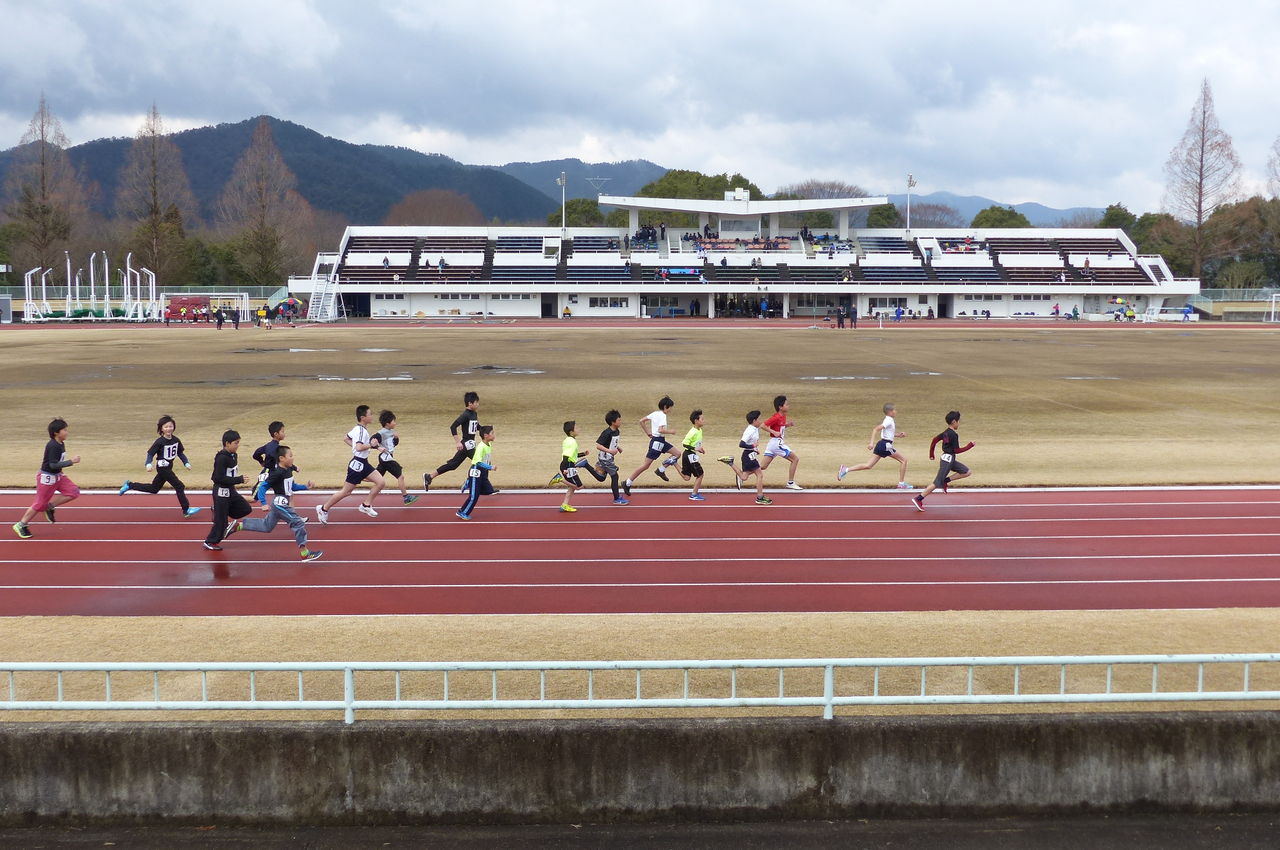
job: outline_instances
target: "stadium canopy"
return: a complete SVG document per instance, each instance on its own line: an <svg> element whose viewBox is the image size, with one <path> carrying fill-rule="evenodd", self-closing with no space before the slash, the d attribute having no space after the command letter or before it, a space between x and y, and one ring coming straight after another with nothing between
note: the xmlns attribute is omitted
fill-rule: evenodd
<svg viewBox="0 0 1280 850"><path fill-rule="evenodd" d="M713 215L719 222L718 230L722 237L743 234L760 235L763 216L769 216L769 234L776 235L779 231L779 217L783 214L797 214L829 211L835 213L838 236L842 239L848 239L850 210L887 204L888 197L780 200L751 200L744 188L725 192L725 200L634 197L598 195L598 205L615 207L629 211L629 229L634 234L639 228L639 215L641 210L668 212L697 213L699 230L705 228Z"/></svg>

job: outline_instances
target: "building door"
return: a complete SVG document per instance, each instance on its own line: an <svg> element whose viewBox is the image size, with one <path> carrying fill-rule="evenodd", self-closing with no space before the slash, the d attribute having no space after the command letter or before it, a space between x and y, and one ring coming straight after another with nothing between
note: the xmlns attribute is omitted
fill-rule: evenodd
<svg viewBox="0 0 1280 850"><path fill-rule="evenodd" d="M557 318L556 308L557 302L557 297L556 293L542 293L541 298L541 318Z"/></svg>
<svg viewBox="0 0 1280 850"><path fill-rule="evenodd" d="M952 295L939 294L937 298L937 318L951 318L952 310Z"/></svg>

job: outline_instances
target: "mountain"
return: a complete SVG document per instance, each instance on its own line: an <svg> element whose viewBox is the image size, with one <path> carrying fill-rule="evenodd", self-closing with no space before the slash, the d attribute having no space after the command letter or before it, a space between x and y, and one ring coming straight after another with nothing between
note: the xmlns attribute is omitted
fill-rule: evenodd
<svg viewBox="0 0 1280 850"><path fill-rule="evenodd" d="M1028 202L1012 205L978 196L962 196L947 192L940 191L925 195L912 194L912 202L942 204L956 209L967 224L980 211L994 205L999 206L1010 207L1026 216L1033 226L1042 227L1055 226L1064 219L1068 219L1079 213L1095 214L1099 219L1105 211L1101 208L1081 207L1062 209L1051 208L1034 202ZM889 201L905 213L906 194L888 194Z"/></svg>
<svg viewBox="0 0 1280 850"><path fill-rule="evenodd" d="M566 199L583 198L595 199L599 193L630 197L645 185L663 176L669 170L646 160L632 160L616 163L585 163L577 158L537 162L513 162L496 168L538 190L554 201L556 211L560 202L560 188L556 181L562 172L566 174ZM598 191L586 178L607 178Z"/></svg>
<svg viewBox="0 0 1280 850"><path fill-rule="evenodd" d="M298 191L315 207L344 215L352 224L380 224L390 207L411 192L424 189L449 189L469 196L486 218L512 222L542 222L560 204L517 178L491 167L466 165L439 154L424 154L401 147L354 144L320 134L298 124L269 117L275 143L298 180ZM182 153L184 164L204 217L208 220L235 164L248 147L257 119L184 131L171 136ZM117 179L132 139L117 138L97 140L68 148L70 159L100 188L94 204L105 213L114 201ZM0 179L13 154L11 150L0 152Z"/></svg>

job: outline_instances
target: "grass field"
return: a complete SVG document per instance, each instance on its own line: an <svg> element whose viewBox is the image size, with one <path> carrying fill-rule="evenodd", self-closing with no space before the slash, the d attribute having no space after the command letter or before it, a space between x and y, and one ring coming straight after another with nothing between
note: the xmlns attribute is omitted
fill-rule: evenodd
<svg viewBox="0 0 1280 850"><path fill-rule="evenodd" d="M825 329L681 328L679 324L638 323L632 327L386 327L367 325L214 331L211 327L14 329L0 333L0 369L12 439L0 470L0 486L32 486L48 420L59 415L71 422L70 449L84 458L72 475L84 487L115 487L126 477L145 478L142 461L160 413L174 415L195 469L183 475L191 488L208 487L208 472L223 429L234 428L244 436L242 456L268 439L265 424L280 418L305 474L322 486L339 485L349 453L342 441L359 402L398 413L403 446L398 453L413 486L454 451L447 430L467 389L481 393L481 422L495 425L495 483L501 487L542 486L556 467L564 419L579 421L582 444L590 446L611 406L623 412L623 472L639 464L644 443L637 423L665 393L677 402L670 421L682 436L693 407L706 411L708 456L734 453L747 409L769 411L775 394L791 398L790 444L802 457L798 478L805 486L835 486L835 467L867 459L866 443L886 401L898 404L899 448L912 462L908 480L921 484L933 476L926 449L950 408L963 411L962 436L979 444L967 457L974 486L1276 482L1273 435L1280 412L1280 329L1253 327L979 326L947 329L909 326L840 333ZM897 465L884 460L876 469L848 477L846 487L893 486ZM711 464L707 487L732 484L729 471ZM779 469L768 482L780 486L786 475ZM661 483L646 473L645 486Z"/></svg>

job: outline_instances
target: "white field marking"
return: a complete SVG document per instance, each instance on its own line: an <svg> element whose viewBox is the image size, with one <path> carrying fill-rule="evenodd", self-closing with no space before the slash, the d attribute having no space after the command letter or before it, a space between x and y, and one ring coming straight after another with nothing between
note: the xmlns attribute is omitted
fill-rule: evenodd
<svg viewBox="0 0 1280 850"><path fill-rule="evenodd" d="M1280 491L1280 484L1236 484L1232 485L1143 485L1121 486L1041 487L988 487L966 486L957 489L957 493L1057 493L1126 492L1247 491L1269 490ZM894 495L901 493L897 489L876 488L816 488L805 488L808 494L834 494L857 495L873 494ZM520 495L563 494L563 489L542 488L538 489L513 489L505 492ZM675 488L633 488L634 493L648 495L667 493L678 494L682 491ZM35 496L34 488L0 488L0 495L14 495ZM84 495L117 495L117 487L106 489L81 489ZM702 492L733 494L737 491L720 488L703 488ZM190 495L210 495L212 491L188 488L186 492ZM314 495L327 495L338 491L318 489L306 491ZM766 487L766 492L791 493L784 488ZM596 492L604 492L599 488L592 488Z"/></svg>
<svg viewBox="0 0 1280 850"><path fill-rule="evenodd" d="M440 584L422 583L395 585L388 584L216 585L62 585L0 586L0 591L25 590L101 590L108 591L131 590L177 590L188 592L193 589L235 591L328 590L393 590L556 589L580 590L585 589L691 588L846 587L944 587L982 586L986 587L1075 585L1080 586L1105 585L1228 584L1270 583L1280 582L1280 577L1241 578L1103 579L990 580L889 581L743 582L709 582L549 583Z"/></svg>
<svg viewBox="0 0 1280 850"><path fill-rule="evenodd" d="M784 542L798 543L815 542L891 542L903 545L934 541L947 542L1076 540L1100 541L1104 540L1153 539L1163 540L1280 537L1280 532L1229 532L1225 533L1115 534L1006 535L908 537L900 536L855 536L735 537L679 537L658 541L651 537L613 538L616 542L638 543L647 542L685 543L696 542L733 543ZM579 545L582 541L577 537L552 538L546 537L428 537L420 538L402 537L377 539L325 537L325 545L347 543L371 546L382 544L439 544L454 543L471 545L492 543L497 544L525 543L534 544L562 543ZM58 544L153 544L192 543L193 537L176 538L90 538L58 539ZM284 534L271 538L239 538L238 542L253 543L286 541ZM470 562L469 558L458 558L459 563Z"/></svg>
<svg viewBox="0 0 1280 850"><path fill-rule="evenodd" d="M933 556L807 557L803 559L806 563L911 563L940 561L949 563L1011 561L1112 561L1166 559L1203 559L1280 558L1280 553L1228 553L1170 554L1024 555L975 556ZM558 558L468 558L446 559L326 559L325 564L380 565L466 565L489 564L509 565L522 564L567 566L574 565L589 565L594 568L609 564L686 564L705 565L715 563L779 563L778 557L668 558L621 558L569 560ZM0 559L0 564L53 563L68 565L114 565L147 566L170 564L203 567L267 564L278 565L284 562L302 563L297 558L262 560L197 560L189 559L153 559L141 564L136 560L60 560L40 563L27 559Z"/></svg>

